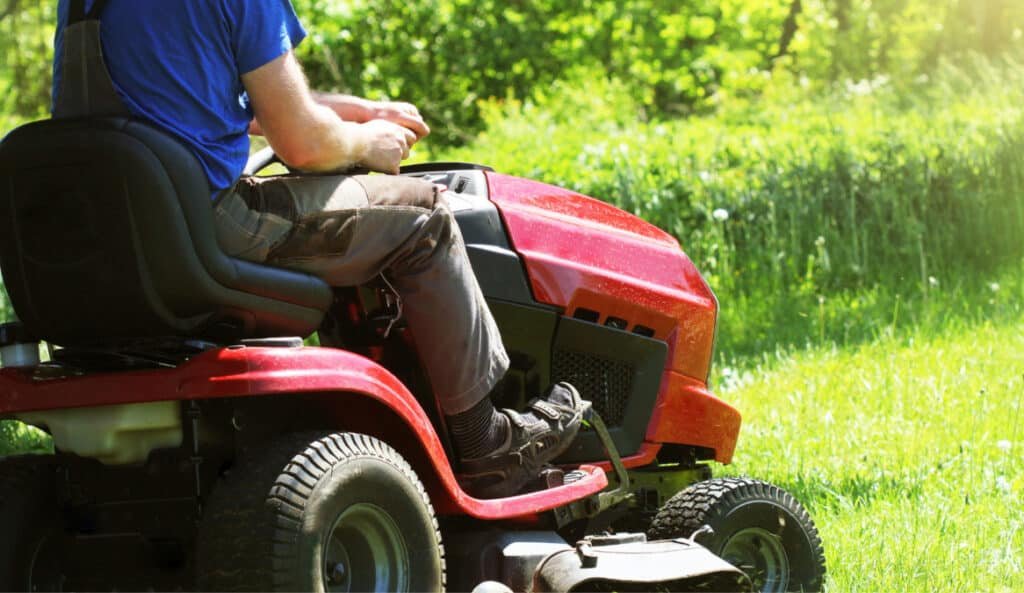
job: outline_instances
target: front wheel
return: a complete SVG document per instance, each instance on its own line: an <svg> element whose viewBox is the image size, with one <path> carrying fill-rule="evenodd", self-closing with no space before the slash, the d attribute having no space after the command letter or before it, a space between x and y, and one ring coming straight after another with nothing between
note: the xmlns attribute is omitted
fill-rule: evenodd
<svg viewBox="0 0 1024 593"><path fill-rule="evenodd" d="M698 537L697 542L745 572L754 584L756 592L775 593L821 590L826 570L824 553L819 535L808 513L794 497L780 488L765 482L743 478L719 478L696 483L672 497L657 513L648 531L649 539L689 538L706 524L714 533Z"/></svg>
<svg viewBox="0 0 1024 593"><path fill-rule="evenodd" d="M392 448L370 436L341 432L318 438L293 434L245 456L212 492L200 529L197 559L199 586L205 591L441 591L445 584L445 563L439 527L422 484L406 461Z"/></svg>

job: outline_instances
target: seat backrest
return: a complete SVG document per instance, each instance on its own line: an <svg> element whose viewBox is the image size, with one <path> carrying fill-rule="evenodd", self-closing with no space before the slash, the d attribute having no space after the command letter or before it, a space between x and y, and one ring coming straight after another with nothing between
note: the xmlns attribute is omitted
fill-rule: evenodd
<svg viewBox="0 0 1024 593"><path fill-rule="evenodd" d="M18 317L34 335L59 344L93 343L115 339L163 336L193 336L225 340L286 335L308 335L316 329L332 299L331 289L318 279L305 274L258 265L226 256L217 244L212 213L211 193L199 161L173 137L139 121L119 116L40 121L15 130L0 143L0 269Z"/></svg>

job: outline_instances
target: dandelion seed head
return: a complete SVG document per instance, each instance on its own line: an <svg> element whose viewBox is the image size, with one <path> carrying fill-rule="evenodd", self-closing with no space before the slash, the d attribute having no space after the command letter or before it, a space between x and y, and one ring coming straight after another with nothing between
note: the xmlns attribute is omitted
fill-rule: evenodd
<svg viewBox="0 0 1024 593"><path fill-rule="evenodd" d="M1004 453L1008 453L1012 448L1012 443L1008 440L1003 440L997 441L996 446L1000 451Z"/></svg>
<svg viewBox="0 0 1024 593"><path fill-rule="evenodd" d="M989 289L993 292L997 292L1000 290L1000 286L998 282L993 282L988 285Z"/></svg>
<svg viewBox="0 0 1024 593"><path fill-rule="evenodd" d="M937 278L933 276L929 276L928 278L928 282L929 286L933 287L937 287L939 286L939 282Z"/></svg>
<svg viewBox="0 0 1024 593"><path fill-rule="evenodd" d="M723 208L717 208L712 212L712 216L716 221L723 222L729 219L729 212Z"/></svg>

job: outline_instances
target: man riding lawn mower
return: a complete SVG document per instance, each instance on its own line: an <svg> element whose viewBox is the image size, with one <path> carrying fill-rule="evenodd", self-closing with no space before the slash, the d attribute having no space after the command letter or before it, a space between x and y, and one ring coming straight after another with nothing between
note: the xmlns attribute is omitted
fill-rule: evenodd
<svg viewBox="0 0 1024 593"><path fill-rule="evenodd" d="M731 461L740 415L707 389L718 302L674 238L622 211L572 192L461 163L398 167L414 142L430 132L412 105L310 94L291 50L305 34L286 0L73 1L60 4L53 119L23 126L0 143L0 266L20 321L0 330L0 415L38 426L52 434L56 454L0 460L0 590L129 589L424 591L504 587L519 591L692 590L818 591L825 573L821 542L808 515L795 499L775 486L745 478L711 479L707 460ZM265 134L271 147L248 159L248 131ZM299 173L261 178L251 176L277 160ZM401 175L337 175L357 167ZM41 340L49 344L50 361L38 361ZM320 347L302 345L316 333Z"/></svg>

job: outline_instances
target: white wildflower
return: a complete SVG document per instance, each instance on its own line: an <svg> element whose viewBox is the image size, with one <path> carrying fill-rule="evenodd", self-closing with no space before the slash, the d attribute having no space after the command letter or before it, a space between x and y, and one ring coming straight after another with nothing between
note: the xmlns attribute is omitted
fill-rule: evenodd
<svg viewBox="0 0 1024 593"><path fill-rule="evenodd" d="M939 282L937 278L933 276L929 276L928 278L928 282L929 286L933 287L937 287L939 286Z"/></svg>
<svg viewBox="0 0 1024 593"><path fill-rule="evenodd" d="M826 239L822 236L818 236L814 242L814 243L816 247L820 248L824 247L826 243Z"/></svg>
<svg viewBox="0 0 1024 593"><path fill-rule="evenodd" d="M729 212L723 208L717 208L712 212L712 216L716 221L723 222L729 219Z"/></svg>
<svg viewBox="0 0 1024 593"><path fill-rule="evenodd" d="M1008 493L1013 489L1008 479L1004 476L1000 475L995 479L997 489L1005 493Z"/></svg>
<svg viewBox="0 0 1024 593"><path fill-rule="evenodd" d="M991 291L995 293L999 291L1000 287L999 283L995 282L991 282L988 286Z"/></svg>
<svg viewBox="0 0 1024 593"><path fill-rule="evenodd" d="M1012 447L1012 443L1008 440L1003 440L997 441L996 446L1001 452L1006 453L1010 451Z"/></svg>
<svg viewBox="0 0 1024 593"><path fill-rule="evenodd" d="M861 80L856 82L851 81L847 81L846 85L848 93L855 96L862 96L870 94L873 90L871 81L867 80Z"/></svg>

